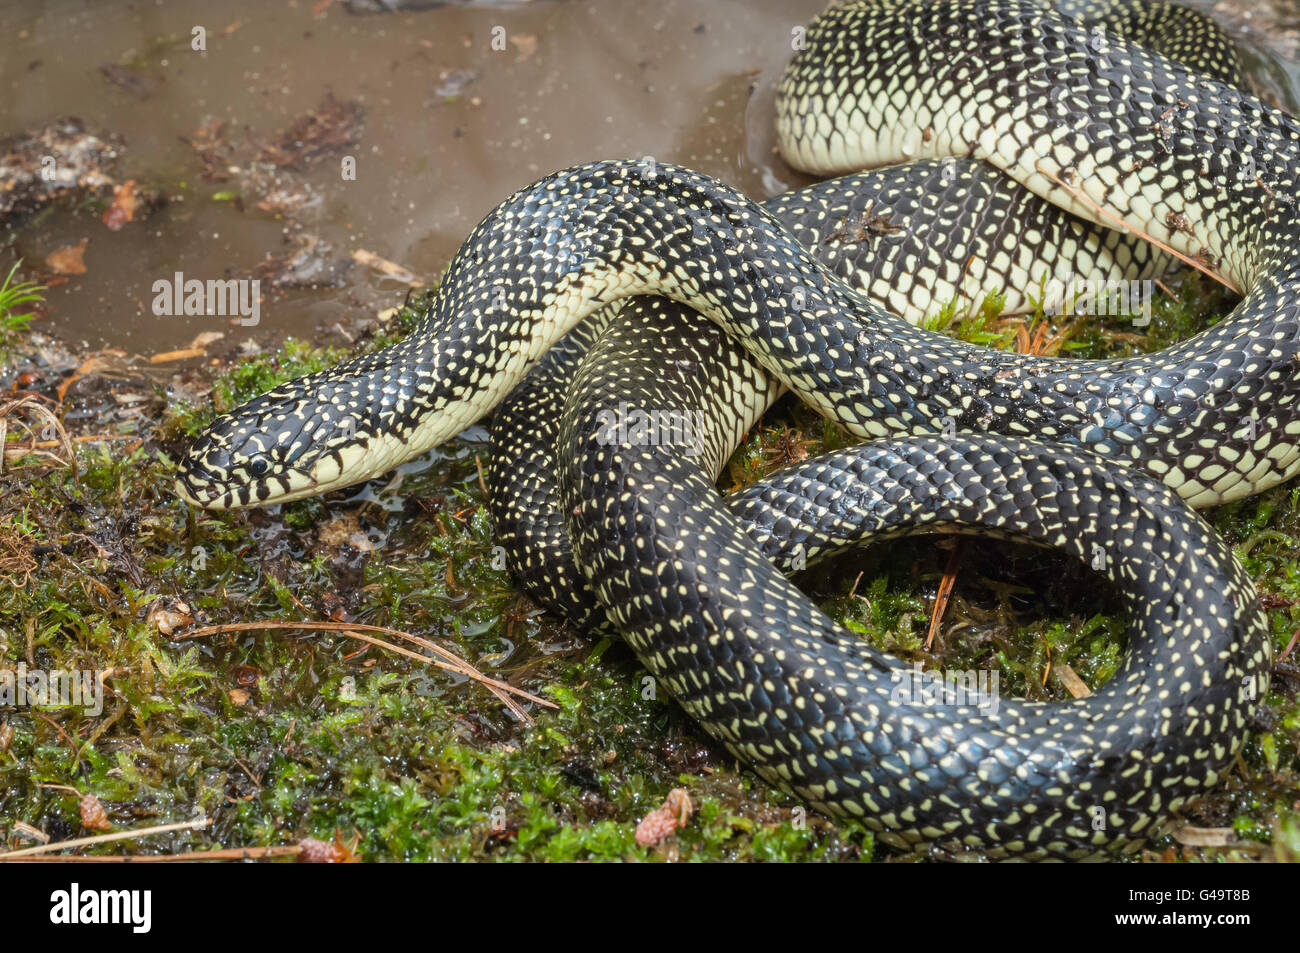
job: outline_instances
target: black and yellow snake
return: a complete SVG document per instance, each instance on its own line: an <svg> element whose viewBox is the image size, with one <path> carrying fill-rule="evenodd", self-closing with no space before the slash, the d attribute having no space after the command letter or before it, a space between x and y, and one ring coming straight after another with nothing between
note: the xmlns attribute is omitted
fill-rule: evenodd
<svg viewBox="0 0 1300 953"><path fill-rule="evenodd" d="M1295 171L1300 167L1300 124L1235 87L1235 56L1204 18L1172 5L1011 0L882 0L833 7L812 26L778 93L778 133L789 160L819 173L901 162L756 204L717 180L651 159L598 162L552 174L509 197L476 228L453 259L420 327L402 343L279 387L214 423L179 467L178 492L196 506L236 507L288 501L371 478L453 436L516 390L498 416L492 478L497 525L528 590L583 625L612 622L690 714L765 777L829 812L860 816L892 844L941 842L1001 856L1076 857L1137 846L1183 803L1216 783L1241 746L1249 716L1267 689L1271 647L1253 587L1229 550L1182 501L1204 506L1271 487L1300 469L1300 343ZM909 532L989 532L1058 548L1083 559L1124 590L1134 633L1125 666L1094 696L1056 705L1002 699L994 711L905 691L908 670L822 616L779 572L878 537ZM1098 280L1156 274L1176 256L1241 289L1242 303L1216 327L1158 354L1107 362L1005 354L958 341L910 323L945 301L1000 283L1012 307L1026 306L1048 267ZM872 443L806 462L721 501L712 482L732 448L783 387Z"/></svg>

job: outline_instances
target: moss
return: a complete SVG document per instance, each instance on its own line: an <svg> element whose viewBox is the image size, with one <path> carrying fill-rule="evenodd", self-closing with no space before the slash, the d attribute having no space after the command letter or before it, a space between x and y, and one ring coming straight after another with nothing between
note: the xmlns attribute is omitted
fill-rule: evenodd
<svg viewBox="0 0 1300 953"><path fill-rule="evenodd" d="M103 711L0 712L0 836L19 846L19 821L60 839L81 834L77 799L53 784L99 797L115 830L210 815L212 827L93 848L100 853L147 853L355 837L365 860L868 860L894 857L858 824L819 817L757 779L716 748L662 695L624 645L581 639L522 600L493 563L491 532L478 476L486 446L458 439L394 488L384 482L264 511L197 513L177 502L170 489L171 461L210 416L280 381L330 364L340 353L288 341L281 351L244 360L215 378L212 400L171 411L140 444L78 444L76 470L45 465L13 470L0 504L0 557L31 559L29 582L0 586L0 664L111 670ZM918 537L853 554L801 581L829 612L874 645L930 666L997 671L1004 691L1049 699L1069 696L1058 675L1065 664L1094 689L1114 673L1126 642L1123 621L1084 570L1039 550L967 539L955 558L949 543ZM1153 844L1150 856L1202 860L1300 856L1296 803L1300 709L1279 680L1237 772L1184 816L1193 825L1235 828L1243 843L1233 848L1185 848L1167 838ZM332 632L238 632L175 642L158 630L170 612L204 623L315 618L394 627L436 639L497 678L552 699L557 710L532 709L535 725L520 724L480 685ZM1270 623L1279 651L1300 626L1299 491L1283 487L1207 514L1232 542L1271 604ZM745 483L798 456L847 443L844 432L787 401L756 429L734 457L723 484ZM1150 349L1203 323L1204 308L1227 305L1214 290L1195 279L1180 286L1181 303L1161 298L1144 333L1081 320L1065 343L1096 356ZM696 814L677 836L654 848L635 844L635 824L678 786L690 792ZM1018 324L980 316L935 318L951 333L1012 348ZM949 565L957 567L952 601L931 647L925 645L933 599ZM418 297L363 344L380 347L410 328L422 314ZM4 562L0 572L23 572L21 562Z"/></svg>

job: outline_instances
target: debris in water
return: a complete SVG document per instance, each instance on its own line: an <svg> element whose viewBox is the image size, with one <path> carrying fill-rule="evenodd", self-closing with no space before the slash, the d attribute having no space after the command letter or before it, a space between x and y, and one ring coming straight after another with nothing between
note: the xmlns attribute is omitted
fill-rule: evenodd
<svg viewBox="0 0 1300 953"><path fill-rule="evenodd" d="M251 269L250 274L254 278L268 281L274 289L339 286L353 263L346 257L332 255L334 245L314 235L301 233L290 238L291 249L287 254L275 257L269 257Z"/></svg>
<svg viewBox="0 0 1300 953"><path fill-rule="evenodd" d="M408 269L363 249L357 249L353 251L352 256L356 261L381 273L413 287L424 287L427 283L421 278L415 275Z"/></svg>
<svg viewBox="0 0 1300 953"><path fill-rule="evenodd" d="M111 230L116 231L121 229L123 225L134 220L136 212L141 204L141 191L134 179L130 179L116 188L110 207L104 212L102 219L105 225Z"/></svg>
<svg viewBox="0 0 1300 953"><path fill-rule="evenodd" d="M81 120L74 118L60 118L35 131L0 139L0 223L5 223L11 218L36 212L61 194L80 189L93 190L114 184L114 171L121 145L112 137L99 137L87 132Z"/></svg>
<svg viewBox="0 0 1300 953"><path fill-rule="evenodd" d="M45 264L54 274L68 276L85 274L84 254L89 240L84 238L76 245L71 245L60 247L45 257Z"/></svg>
<svg viewBox="0 0 1300 953"><path fill-rule="evenodd" d="M301 167L311 163L340 148L355 145L358 141L358 129L365 110L358 101L343 101L336 98L331 91L327 91L320 104L312 111L300 117L273 142L263 148L257 157L281 167Z"/></svg>
<svg viewBox="0 0 1300 953"><path fill-rule="evenodd" d="M117 64L105 64L100 67L100 73L116 86L130 94L142 99L147 99L155 90L157 86L157 81L128 67Z"/></svg>

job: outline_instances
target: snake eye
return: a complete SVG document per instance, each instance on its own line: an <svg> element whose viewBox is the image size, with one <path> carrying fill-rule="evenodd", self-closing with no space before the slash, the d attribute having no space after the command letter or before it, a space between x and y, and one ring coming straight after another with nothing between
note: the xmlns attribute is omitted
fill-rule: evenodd
<svg viewBox="0 0 1300 953"><path fill-rule="evenodd" d="M259 477L265 474L269 468L269 464L265 459L257 458L252 461L249 466L249 470L254 477Z"/></svg>

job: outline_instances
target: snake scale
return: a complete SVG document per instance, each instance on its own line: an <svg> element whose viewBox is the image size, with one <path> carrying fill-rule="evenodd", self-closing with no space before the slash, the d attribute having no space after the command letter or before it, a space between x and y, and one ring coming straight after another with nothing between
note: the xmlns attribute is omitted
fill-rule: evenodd
<svg viewBox="0 0 1300 953"><path fill-rule="evenodd" d="M1272 647L1253 586L1225 544L1190 509L1261 491L1300 470L1295 174L1300 165L1300 125L1237 87L1235 54L1205 18L1173 5L1012 0L883 0L833 6L812 25L778 92L781 150L797 166L826 175L888 164L757 204L722 183L684 168L642 159L590 163L550 175L510 196L471 233L451 263L421 325L401 343L278 387L209 427L179 467L177 491L192 504L217 508L281 503L372 478L444 441L504 401L493 440L493 513L526 589L584 626L613 624L702 727L767 778L826 812L859 816L888 843L974 849L992 857L1073 858L1138 848L1174 810L1217 783L1243 742L1249 715L1267 691ZM1063 550L1089 562L1123 591L1133 630L1124 667L1093 696L1055 705L1003 699L996 712L899 694L906 667L829 621L781 573L872 540L913 532L988 532ZM1215 327L1157 354L1106 362L998 353L911 324L936 304L1000 280L1020 308L1053 254L1091 278L1158 274L1172 257L1190 261L1243 291L1240 305ZM712 481L736 442L783 388L870 442L799 464L722 501ZM650 439L623 426L648 417L692 421L690 439ZM902 220L908 227L853 230L845 222Z"/></svg>

